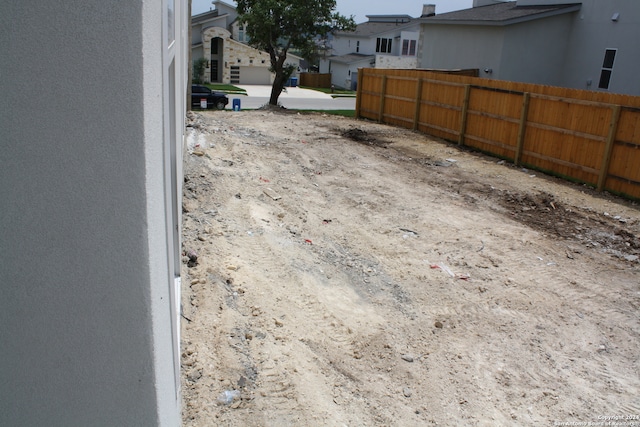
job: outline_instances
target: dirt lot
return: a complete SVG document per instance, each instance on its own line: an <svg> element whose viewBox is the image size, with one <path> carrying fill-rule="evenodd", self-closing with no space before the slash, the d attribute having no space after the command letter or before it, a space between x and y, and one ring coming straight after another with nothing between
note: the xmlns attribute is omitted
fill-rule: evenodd
<svg viewBox="0 0 640 427"><path fill-rule="evenodd" d="M346 118L265 111L203 112L193 117L189 153L185 161L182 357L183 417L186 426L472 426L557 425L561 422L599 422L617 415L619 422L640 422L640 214L637 205L470 152L414 132Z"/></svg>

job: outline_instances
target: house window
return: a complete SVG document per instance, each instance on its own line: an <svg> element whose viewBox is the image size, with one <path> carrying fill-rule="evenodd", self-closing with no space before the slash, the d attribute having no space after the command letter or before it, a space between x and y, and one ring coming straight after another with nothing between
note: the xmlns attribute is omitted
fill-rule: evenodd
<svg viewBox="0 0 640 427"><path fill-rule="evenodd" d="M392 44L392 40L394 39L381 38L377 38L376 45L376 52L379 53L389 53L391 52Z"/></svg>
<svg viewBox="0 0 640 427"><path fill-rule="evenodd" d="M402 55L407 56L415 56L416 52L416 40L403 40Z"/></svg>
<svg viewBox="0 0 640 427"><path fill-rule="evenodd" d="M609 86L613 67L617 49L606 49L599 83L598 88L603 89L609 89Z"/></svg>
<svg viewBox="0 0 640 427"><path fill-rule="evenodd" d="M359 53L360 51L360 41L357 41L356 44L356 53Z"/></svg>

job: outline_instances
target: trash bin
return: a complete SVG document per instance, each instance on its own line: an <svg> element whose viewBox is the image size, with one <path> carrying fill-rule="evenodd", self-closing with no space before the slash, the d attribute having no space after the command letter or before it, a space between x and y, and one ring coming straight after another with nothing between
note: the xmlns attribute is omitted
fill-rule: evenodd
<svg viewBox="0 0 640 427"><path fill-rule="evenodd" d="M233 110L234 111L240 111L241 109L241 100L237 98L234 98L232 102Z"/></svg>
<svg viewBox="0 0 640 427"><path fill-rule="evenodd" d="M293 87L297 87L298 83L298 78L296 77L291 77L290 80L290 86Z"/></svg>

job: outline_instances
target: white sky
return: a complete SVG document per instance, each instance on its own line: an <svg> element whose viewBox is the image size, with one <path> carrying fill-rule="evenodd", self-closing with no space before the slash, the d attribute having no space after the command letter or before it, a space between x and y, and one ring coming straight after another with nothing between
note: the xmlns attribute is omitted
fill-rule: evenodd
<svg viewBox="0 0 640 427"><path fill-rule="evenodd" d="M470 8L472 7L473 0L425 0L421 1L411 0L397 0L393 1L385 0L336 0L337 6L336 10L343 15L349 16L354 15L356 23L361 23L367 20L366 15L397 14L405 14L414 17L419 17L422 11L423 4L436 4L436 14ZM192 0L192 12L194 15L208 11L212 6L211 0ZM235 2L231 0L222 0L227 3L235 6Z"/></svg>

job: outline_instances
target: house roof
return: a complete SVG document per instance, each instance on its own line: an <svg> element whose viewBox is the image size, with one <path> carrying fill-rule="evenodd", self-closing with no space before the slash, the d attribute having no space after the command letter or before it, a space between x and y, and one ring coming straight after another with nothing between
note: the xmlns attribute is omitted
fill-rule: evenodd
<svg viewBox="0 0 640 427"><path fill-rule="evenodd" d="M329 59L334 62L349 64L366 61L370 61L375 60L375 55L368 55L356 53L352 53L344 55L336 56L331 56Z"/></svg>
<svg viewBox="0 0 640 427"><path fill-rule="evenodd" d="M403 23L413 19L410 15L404 14L399 14L395 15L366 15L369 22L386 22L397 23L395 22Z"/></svg>
<svg viewBox="0 0 640 427"><path fill-rule="evenodd" d="M581 3L571 3L551 5L518 6L516 1L510 1L491 5L483 6L452 12L437 15L430 17L422 18L421 22L429 24L484 25L492 25L496 26L509 25L521 22L544 18L551 16L578 11L581 7Z"/></svg>
<svg viewBox="0 0 640 427"><path fill-rule="evenodd" d="M217 10L213 10L192 16L191 21L192 25L196 24L220 17L219 15L219 11Z"/></svg>
<svg viewBox="0 0 640 427"><path fill-rule="evenodd" d="M404 23L388 22L366 22L357 25L355 31L349 32L336 32L335 35L358 37L371 37L375 35L390 32L396 30L400 30L406 27L410 27L419 23L418 19L411 19L407 21L405 17Z"/></svg>

